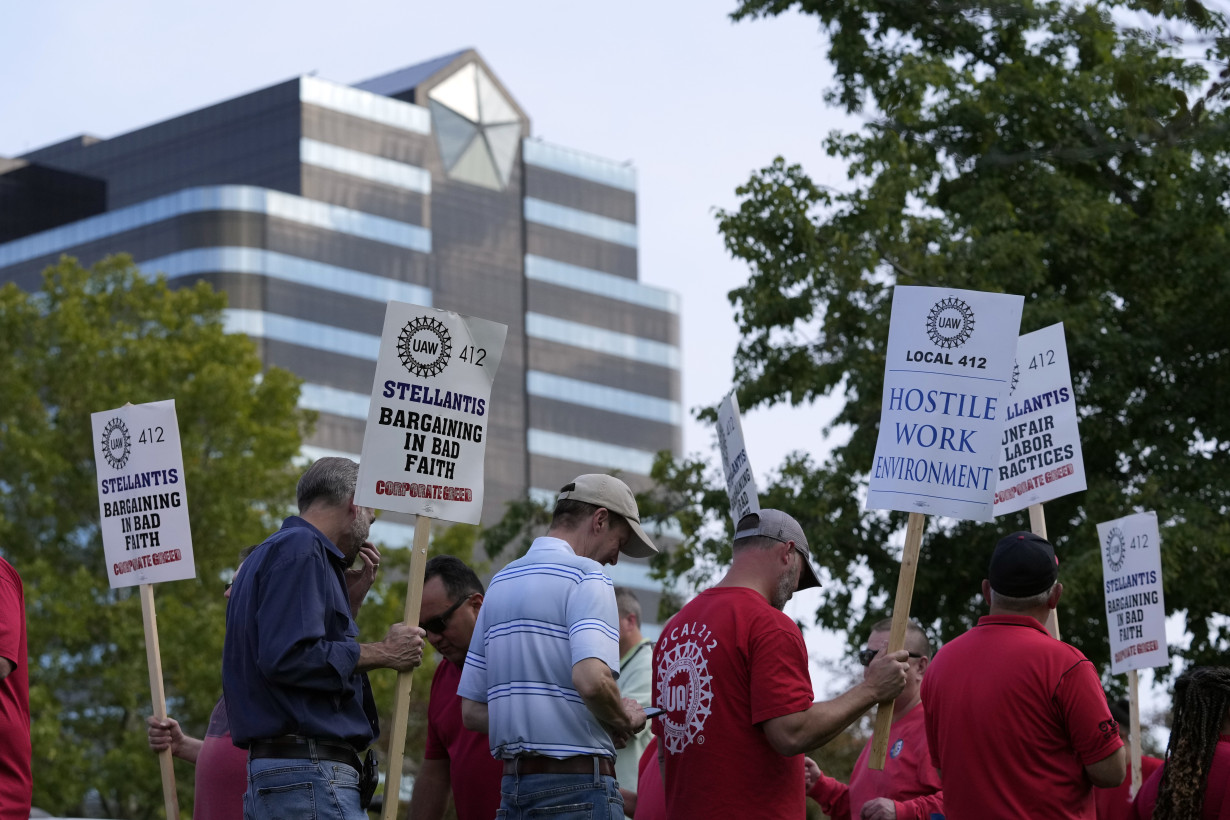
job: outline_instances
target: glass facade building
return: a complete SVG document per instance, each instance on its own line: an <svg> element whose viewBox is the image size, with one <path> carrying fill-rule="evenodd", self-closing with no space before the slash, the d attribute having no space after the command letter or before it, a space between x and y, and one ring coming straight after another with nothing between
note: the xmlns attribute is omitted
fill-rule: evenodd
<svg viewBox="0 0 1230 820"><path fill-rule="evenodd" d="M390 299L430 305L505 323L509 328L505 353L494 384L486 463L485 524L497 521L507 501L529 495L546 498L578 473L617 470L634 487L643 486L655 452L682 450L678 295L638 282L636 173L633 167L534 139L528 116L477 53L468 49L350 86L306 75L108 139L80 136L0 163L0 213L21 214L21 220L0 218L0 279L34 289L44 268L66 253L88 265L111 253L128 252L147 273L164 272L175 286L205 280L228 293L227 327L252 336L266 365L286 367L306 380L300 403L320 413L317 428L304 450L307 455L360 453L385 304ZM386 512L374 531L388 543L408 542L412 521ZM632 566L618 573L637 586L651 585Z"/></svg>

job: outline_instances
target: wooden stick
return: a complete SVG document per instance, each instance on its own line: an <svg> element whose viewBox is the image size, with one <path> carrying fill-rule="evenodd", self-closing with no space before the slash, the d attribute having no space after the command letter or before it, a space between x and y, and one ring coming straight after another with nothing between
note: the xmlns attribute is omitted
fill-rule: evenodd
<svg viewBox="0 0 1230 820"><path fill-rule="evenodd" d="M893 611L892 621L887 652L891 653L904 648L917 567L918 558L925 522L925 514L911 512L909 516L898 586ZM893 700L878 703L872 746L868 765L870 769L883 770L886 757L894 707Z"/></svg>
<svg viewBox="0 0 1230 820"><path fill-rule="evenodd" d="M1129 722L1131 766L1131 784L1130 797L1134 798L1140 788L1142 781L1142 741L1140 724L1138 674L1137 670L1133 669L1129 671L1130 705L1130 718Z"/></svg>
<svg viewBox="0 0 1230 820"><path fill-rule="evenodd" d="M398 675L395 695L381 820L396 820L400 805L399 794L412 684L412 672L402 672ZM425 569L431 529L431 519L419 514L416 518L404 616L405 623L417 624L419 620Z"/></svg>
<svg viewBox="0 0 1230 820"><path fill-rule="evenodd" d="M1048 540L1043 505L1039 503L1028 506L1031 530L1035 535ZM1054 638L1058 640L1060 635L1057 618L1057 610L1051 610L1047 619L1046 626Z"/></svg>
<svg viewBox="0 0 1230 820"><path fill-rule="evenodd" d="M153 706L153 715L161 721L167 718L166 702L162 672L152 584L140 584L139 589L144 628L148 667ZM165 811L167 820L178 820L179 812L171 749L169 748L158 753L164 796Z"/></svg>

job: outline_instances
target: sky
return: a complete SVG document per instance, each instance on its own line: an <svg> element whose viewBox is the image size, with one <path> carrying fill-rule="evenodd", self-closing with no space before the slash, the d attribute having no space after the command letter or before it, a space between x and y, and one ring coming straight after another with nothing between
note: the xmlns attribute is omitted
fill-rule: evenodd
<svg viewBox="0 0 1230 820"><path fill-rule="evenodd" d="M736 188L779 155L801 164L818 184L847 188L845 166L825 155L821 141L832 129L855 130L860 123L825 105L821 95L832 79L816 20L792 13L768 20L730 22L734 2L690 0L585 3L574 0L353 2L218 0L204 4L123 0L99 3L50 1L8 4L4 16L9 36L0 56L0 156L13 156L83 133L107 138L304 74L348 84L473 46L529 116L535 137L616 160L630 160L638 171L639 262L642 281L681 294L684 411L715 403L730 390L738 335L727 293L747 280L747 268L729 257L716 230L715 209L737 207ZM822 460L831 444L820 434L835 404L744 412L742 428L758 482L795 449ZM814 677L829 678L840 649L836 638L809 632ZM684 451L716 459L714 431L690 418L684 427ZM809 590L787 606L791 617L810 623L820 594Z"/></svg>

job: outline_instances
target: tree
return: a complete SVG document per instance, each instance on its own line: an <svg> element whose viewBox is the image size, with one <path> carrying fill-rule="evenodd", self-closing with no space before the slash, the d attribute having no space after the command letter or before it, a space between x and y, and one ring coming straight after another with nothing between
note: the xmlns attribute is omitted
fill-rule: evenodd
<svg viewBox="0 0 1230 820"><path fill-rule="evenodd" d="M157 761L146 746L144 719L151 709L140 605L136 588L109 590L102 553L90 413L125 404L174 398L181 433L197 578L158 586L155 594L169 711L200 736L220 691L220 661L224 623L221 572L236 565L239 548L261 541L290 506L299 470L292 463L310 416L296 409L299 379L281 369L264 370L249 338L223 333L221 312L226 298L203 283L174 290L162 279L145 278L126 256L114 256L87 270L68 257L46 270L40 291L28 294L10 284L0 289L0 435L0 549L23 576L27 599L36 806L58 813L80 814L87 800L108 815L137 819L162 815ZM190 817L192 788L191 768L176 772L181 804Z"/></svg>
<svg viewBox="0 0 1230 820"><path fill-rule="evenodd" d="M1065 594L1059 610L1064 637L1102 665L1108 658L1096 523L1139 510L1157 510L1162 530L1166 609L1184 613L1193 642L1184 654L1194 662L1221 662L1230 639L1219 580L1230 576L1230 416L1223 401L1230 383L1228 323L1230 192L1225 69L1227 38L1225 17L1197 2L1118 0L1067 2L932 0L741 0L734 19L776 15L794 7L816 18L825 32L836 81L825 99L867 121L859 132L829 134L826 152L849 163L848 191L817 186L800 167L778 158L738 189L739 207L717 215L728 252L749 265L749 282L729 294L742 337L735 359L739 405L750 408L844 394L845 402L828 431L848 435L823 465L800 453L781 466L761 501L797 512L829 577L816 620L857 640L893 601L904 516L861 509L877 435L892 287L896 284L947 286L1026 295L1022 334L1063 320L1067 332L1089 490L1046 504L1048 531L1060 557ZM946 639L966 629L983 609L977 592L997 535L1029 526L1024 512L987 524L928 519L912 612ZM725 516L725 499L685 465L658 465L665 508L706 503L712 519ZM687 557L722 558L693 526Z"/></svg>

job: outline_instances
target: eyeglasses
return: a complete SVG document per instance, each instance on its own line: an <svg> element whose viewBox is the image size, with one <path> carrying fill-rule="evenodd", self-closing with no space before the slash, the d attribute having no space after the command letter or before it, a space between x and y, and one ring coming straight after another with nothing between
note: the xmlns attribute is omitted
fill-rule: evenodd
<svg viewBox="0 0 1230 820"><path fill-rule="evenodd" d="M441 614L426 621L420 622L419 626L427 632L439 635L443 633L447 626L448 621L457 609L469 600L472 594L460 599Z"/></svg>
<svg viewBox="0 0 1230 820"><path fill-rule="evenodd" d="M869 666L881 650L868 648L859 651L857 656L863 667ZM908 657L914 659L924 657L920 654L909 652Z"/></svg>

